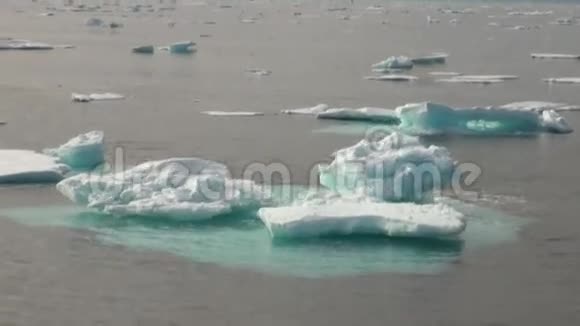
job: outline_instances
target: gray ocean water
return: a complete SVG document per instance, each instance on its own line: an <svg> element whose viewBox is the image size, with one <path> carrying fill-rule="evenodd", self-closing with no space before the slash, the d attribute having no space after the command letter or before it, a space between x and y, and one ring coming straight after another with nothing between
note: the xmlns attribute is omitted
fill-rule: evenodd
<svg viewBox="0 0 580 326"><path fill-rule="evenodd" d="M236 173L252 162L282 162L290 168L294 184L306 184L310 169L335 150L359 141L360 136L315 131L341 124L306 118L292 118L276 114L282 109L310 106L320 103L351 107L373 106L393 108L404 103L429 100L455 106L498 105L516 101L533 100L580 104L580 87L573 85L547 85L541 78L580 75L579 61L533 61L530 52L580 53L580 27L549 24L559 17L580 16L580 7L573 2L411 2L351 1L208 1L151 2L156 7L169 6L177 9L136 14L97 0L111 12L58 12L52 17L38 16L61 1L3 1L0 5L0 36L77 46L45 52L0 51L0 122L0 148L40 149L60 144L75 135L95 128L105 131L109 152L121 147L129 164L176 156L197 156L224 162ZM10 219L0 219L0 325L560 325L577 325L580 321L580 225L577 212L580 189L579 132L565 135L542 134L536 137L443 137L422 139L423 143L446 146L458 161L478 163L484 173L474 187L483 197L476 203L528 220L512 241L462 254L444 272L431 274L391 273L322 278L303 278L187 260L161 251L140 250L98 242L92 232L54 226L27 226ZM413 83L382 83L363 80L373 63L393 54L419 55L436 51L450 53L447 65L432 68L416 68L411 72L421 79ZM69 204L51 185L0 187L0 209ZM427 73L436 70L478 74L517 74L520 79L489 86L437 83ZM199 50L189 57L157 53L153 56L132 55L130 48L144 44L162 45L191 38ZM70 93L110 91L127 95L126 100L84 104L70 102ZM199 114L206 110L245 110L266 112L265 116L245 119L217 118ZM125 24L118 30L87 28L84 22L92 16ZM450 15L437 12L438 8L473 8L476 14ZM548 16L505 16L510 11L554 11ZM490 22L539 27L528 30L514 30L489 26ZM247 68L271 69L272 75L259 78L246 73ZM580 130L580 113L563 113L572 127ZM366 10L369 5L383 5L389 13ZM428 14L441 20L440 24L427 24ZM244 18L258 18L254 24L241 23Z"/></svg>

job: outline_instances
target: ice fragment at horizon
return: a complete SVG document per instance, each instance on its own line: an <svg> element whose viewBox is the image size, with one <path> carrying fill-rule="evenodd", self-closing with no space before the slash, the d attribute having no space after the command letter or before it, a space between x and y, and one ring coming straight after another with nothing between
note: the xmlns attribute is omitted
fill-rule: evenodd
<svg viewBox="0 0 580 326"><path fill-rule="evenodd" d="M195 51L194 50L195 43L190 41L182 41L184 42L179 42L169 45L169 51L170 53L179 54L189 54Z"/></svg>
<svg viewBox="0 0 580 326"><path fill-rule="evenodd" d="M366 80L383 81L404 82L414 81L418 79L417 77L409 75L393 74L384 74L386 75L374 76L366 76L365 78Z"/></svg>
<svg viewBox="0 0 580 326"><path fill-rule="evenodd" d="M132 51L133 53L142 54L153 54L154 52L154 46L152 45L143 45L145 46L141 46L133 48Z"/></svg>
<svg viewBox="0 0 580 326"><path fill-rule="evenodd" d="M405 56L392 56L382 61L372 65L372 68L377 69L382 69L386 70L391 69L410 69L413 67L413 63L411 59Z"/></svg>
<svg viewBox="0 0 580 326"><path fill-rule="evenodd" d="M125 96L121 94L111 93L101 93L83 94L73 93L71 96L73 102L86 102L97 101L116 100L120 100L125 98Z"/></svg>
<svg viewBox="0 0 580 326"><path fill-rule="evenodd" d="M52 157L28 150L0 150L0 183L9 183L13 184L30 183L52 183L60 181L69 170L67 166L59 163Z"/></svg>
<svg viewBox="0 0 580 326"><path fill-rule="evenodd" d="M264 114L263 112L241 111L202 111L201 113L206 115L215 116L223 116L240 117L261 116L265 115Z"/></svg>
<svg viewBox="0 0 580 326"><path fill-rule="evenodd" d="M366 107L364 108L355 109L349 108L331 108L317 114L318 119L344 120L359 121L366 121L386 123L393 124L393 123L398 124L399 120L395 111L387 109L381 108Z"/></svg>
<svg viewBox="0 0 580 326"><path fill-rule="evenodd" d="M580 55L578 54L571 54L551 53L531 53L531 57L537 59L580 59Z"/></svg>
<svg viewBox="0 0 580 326"><path fill-rule="evenodd" d="M92 169L99 165L105 161L104 134L102 131L92 131L73 138L64 144L57 148L47 149L43 150L45 154L58 158L59 162L67 165L74 169Z"/></svg>
<svg viewBox="0 0 580 326"><path fill-rule="evenodd" d="M329 109L329 106L326 104L318 104L318 105L311 107L294 109L290 109L282 110L281 112L285 114L292 115L316 115Z"/></svg>
<svg viewBox="0 0 580 326"><path fill-rule="evenodd" d="M559 77L555 78L550 78L544 79L544 83L545 82L552 84L580 84L580 77Z"/></svg>

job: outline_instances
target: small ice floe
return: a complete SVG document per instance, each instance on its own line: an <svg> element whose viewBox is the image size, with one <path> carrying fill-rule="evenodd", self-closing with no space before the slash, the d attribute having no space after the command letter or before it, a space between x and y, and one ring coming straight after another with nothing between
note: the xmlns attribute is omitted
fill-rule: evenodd
<svg viewBox="0 0 580 326"><path fill-rule="evenodd" d="M317 119L332 120L364 121L394 124L398 124L399 120L395 111L389 109L369 107L355 109L351 108L330 108L324 111L320 112L316 115Z"/></svg>
<svg viewBox="0 0 580 326"><path fill-rule="evenodd" d="M0 40L0 50L32 50L30 51L37 50L43 51L46 50L53 50L54 46L46 43L30 41L28 40L18 40L9 39L5 40Z"/></svg>
<svg viewBox="0 0 580 326"><path fill-rule="evenodd" d="M61 45L56 45L52 46L55 48L64 49L75 49L76 47L76 46L68 44L63 44Z"/></svg>
<svg viewBox="0 0 580 326"><path fill-rule="evenodd" d="M266 226L272 238L299 238L329 236L370 235L379 235L393 237L444 238L455 236L464 231L466 223L462 214L450 207L439 204L418 205L411 203L394 203L362 202L350 201L346 199L339 199L325 204L303 204L292 206L268 208L261 208L258 212L258 216Z"/></svg>
<svg viewBox="0 0 580 326"><path fill-rule="evenodd" d="M550 53L531 53L531 57L535 59L580 59L580 54L570 54Z"/></svg>
<svg viewBox="0 0 580 326"><path fill-rule="evenodd" d="M432 16L427 16L427 22L430 24L436 24L440 23L440 20L436 18L430 17Z"/></svg>
<svg viewBox="0 0 580 326"><path fill-rule="evenodd" d="M382 81L404 82L416 81L419 78L414 76L409 75L393 74L383 74L385 75L375 76L367 76L363 78L367 80Z"/></svg>
<svg viewBox="0 0 580 326"><path fill-rule="evenodd" d="M557 77L555 78L551 78L543 79L543 81L552 84L580 84L580 77Z"/></svg>
<svg viewBox="0 0 580 326"><path fill-rule="evenodd" d="M318 104L318 105L311 107L302 108L294 109L288 109L280 111L284 114L295 115L316 115L329 109L329 106L326 104Z"/></svg>
<svg viewBox="0 0 580 326"><path fill-rule="evenodd" d="M260 77L268 76L272 74L272 71L264 69L252 68L250 69L246 69L246 72L255 76Z"/></svg>
<svg viewBox="0 0 580 326"><path fill-rule="evenodd" d="M484 84L489 84L500 83L509 80L514 80L520 77L513 75L461 75L450 78L446 79L438 79L437 82L458 83L463 83Z"/></svg>
<svg viewBox="0 0 580 326"><path fill-rule="evenodd" d="M412 58L411 60L414 65L426 65L439 64L443 64L447 61L446 60L449 55L445 53L432 53L432 54L425 56L421 56Z"/></svg>
<svg viewBox="0 0 580 326"><path fill-rule="evenodd" d="M540 11L534 10L536 11L512 11L508 12L508 15L511 16L543 16L552 15L553 13L553 11Z"/></svg>
<svg viewBox="0 0 580 326"><path fill-rule="evenodd" d="M154 46L152 45L143 45L145 46L141 46L133 48L132 51L133 53L142 54L153 54L154 52Z"/></svg>
<svg viewBox="0 0 580 326"><path fill-rule="evenodd" d="M517 25L513 26L505 26L506 28L510 30L527 31L536 29L536 30L541 28L541 26L537 25L530 26L522 25Z"/></svg>
<svg viewBox="0 0 580 326"><path fill-rule="evenodd" d="M28 150L0 150L0 183L20 184L25 183L51 183L60 181L69 170L66 165L58 163L55 158Z"/></svg>
<svg viewBox="0 0 580 326"><path fill-rule="evenodd" d="M120 94L114 93L101 93L83 94L73 93L71 96L73 102L88 102L95 101L116 100L120 100L125 98L125 96Z"/></svg>
<svg viewBox="0 0 580 326"><path fill-rule="evenodd" d="M50 148L43 151L44 154L57 158L59 162L65 164L74 169L91 169L96 167L105 161L104 134L102 131L92 131L73 138L57 148Z"/></svg>
<svg viewBox="0 0 580 326"><path fill-rule="evenodd" d="M92 17L94 18L89 18L85 23L86 26L93 27L100 27L104 25L105 24L103 20L99 18L96 18Z"/></svg>
<svg viewBox="0 0 580 326"><path fill-rule="evenodd" d="M507 104L500 106L500 108L504 108L514 110L530 111L534 111L539 112L547 110L560 111L573 111L580 110L580 105L572 105L565 103L550 102L536 101L523 101L521 102L515 102Z"/></svg>
<svg viewBox="0 0 580 326"><path fill-rule="evenodd" d="M255 18L243 18L245 19L241 19L240 22L246 24L254 24L259 20Z"/></svg>
<svg viewBox="0 0 580 326"><path fill-rule="evenodd" d="M392 56L380 62L376 63L372 65L372 68L377 69L410 69L414 66L412 61L409 57L403 56Z"/></svg>
<svg viewBox="0 0 580 326"><path fill-rule="evenodd" d="M53 12L45 12L47 13L42 13L38 14L38 16L43 17L51 17L55 15L55 13Z"/></svg>
<svg viewBox="0 0 580 326"><path fill-rule="evenodd" d="M200 113L207 115L213 116L240 117L246 117L259 116L263 116L264 114L263 112L241 111L204 111Z"/></svg>
<svg viewBox="0 0 580 326"><path fill-rule="evenodd" d="M174 43L168 46L169 52L175 54L190 54L194 52L195 48L195 43L191 41L182 41L184 42L180 42Z"/></svg>
<svg viewBox="0 0 580 326"><path fill-rule="evenodd" d="M433 72L429 72L429 75L435 76L448 77L453 77L462 75L461 73L455 72L440 71L437 71Z"/></svg>
<svg viewBox="0 0 580 326"><path fill-rule="evenodd" d="M568 26L577 24L579 20L579 18L575 17L561 17L554 21L549 24L556 25Z"/></svg>
<svg viewBox="0 0 580 326"><path fill-rule="evenodd" d="M441 13L446 14L475 14L475 10L470 8L460 9L438 8L440 9L437 10Z"/></svg>

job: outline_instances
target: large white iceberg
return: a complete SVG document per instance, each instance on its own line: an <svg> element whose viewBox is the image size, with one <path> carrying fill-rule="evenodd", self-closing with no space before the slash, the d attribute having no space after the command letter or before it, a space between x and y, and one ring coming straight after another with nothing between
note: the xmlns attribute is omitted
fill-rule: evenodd
<svg viewBox="0 0 580 326"><path fill-rule="evenodd" d="M347 108L331 108L317 114L317 118L320 119L346 120L357 121L367 121L385 123L398 123L399 121L396 111L382 108L365 107L357 109Z"/></svg>
<svg viewBox="0 0 580 326"><path fill-rule="evenodd" d="M551 110L537 111L532 110L512 109L504 107L470 108L452 108L444 105L427 102L406 105L396 108L401 121L400 128L409 133L421 135L446 134L491 135L531 134L541 132L566 133L572 132L572 130L563 118L556 112Z"/></svg>
<svg viewBox="0 0 580 326"><path fill-rule="evenodd" d="M27 150L0 150L0 183L50 183L60 181L69 170L67 166L59 163L52 157L31 151Z"/></svg>
<svg viewBox="0 0 580 326"><path fill-rule="evenodd" d="M377 69L383 70L398 69L411 69L413 66L413 61L409 58L405 56L392 56L382 61L374 64L373 63L372 68Z"/></svg>
<svg viewBox="0 0 580 326"><path fill-rule="evenodd" d="M338 235L381 235L395 237L443 238L456 236L465 229L466 223L462 214L450 207L442 204L436 204L418 205L410 203L386 203L339 201L322 204L289 206L272 208L263 208L258 211L258 215L265 225L273 238L289 238L316 237Z"/></svg>
<svg viewBox="0 0 580 326"><path fill-rule="evenodd" d="M133 215L193 221L205 220L234 211L260 207L271 199L261 186L249 180L230 179L227 167L217 162L196 158L174 158L166 160L148 162L127 170L114 173L86 173L70 177L57 184L57 188L61 193L74 202L105 213L120 216Z"/></svg>
<svg viewBox="0 0 580 326"><path fill-rule="evenodd" d="M44 153L51 156L58 158L59 162L63 163L74 169L91 169L103 163L105 159L104 134L102 131L92 131L73 138L57 148L44 149Z"/></svg>
<svg viewBox="0 0 580 326"><path fill-rule="evenodd" d="M320 184L334 192L344 195L355 194L388 201L423 202L428 201L432 198L432 192L440 190L448 185L456 164L450 154L445 148L434 146L426 147L420 144L417 138L397 133L393 133L381 139L364 139L352 146L340 150L334 153L334 160L329 164L319 164L319 178Z"/></svg>

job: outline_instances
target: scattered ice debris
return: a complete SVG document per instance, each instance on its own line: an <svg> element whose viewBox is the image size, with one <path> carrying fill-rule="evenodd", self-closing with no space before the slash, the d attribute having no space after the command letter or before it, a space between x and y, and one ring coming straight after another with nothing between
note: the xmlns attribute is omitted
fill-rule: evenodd
<svg viewBox="0 0 580 326"><path fill-rule="evenodd" d="M326 104L318 104L318 105L311 107L294 109L290 109L282 110L281 112L285 114L294 115L316 115L329 109L329 106Z"/></svg>
<svg viewBox="0 0 580 326"><path fill-rule="evenodd" d="M455 76L451 78L445 79L438 79L437 82L460 83L468 83L483 84L487 84L500 83L509 80L514 80L520 77L513 75L461 75L459 76Z"/></svg>
<svg viewBox="0 0 580 326"><path fill-rule="evenodd" d="M195 49L194 50L195 43L191 41L182 41L184 42L179 42L171 44L168 48L170 53L179 54L188 54L193 53Z"/></svg>
<svg viewBox="0 0 580 326"><path fill-rule="evenodd" d="M450 72L440 71L442 72L436 71L438 72L429 72L430 75L435 76L443 76L454 77L462 75L461 73L455 72Z"/></svg>
<svg viewBox="0 0 580 326"><path fill-rule="evenodd" d="M415 65L426 65L439 64L443 64L447 61L446 60L449 55L445 53L433 53L433 54L425 56L416 57L411 59L412 63Z"/></svg>
<svg viewBox="0 0 580 326"><path fill-rule="evenodd" d="M241 117L258 116L262 116L265 114L262 112L242 111L203 111L202 114L213 116L222 116Z"/></svg>
<svg viewBox="0 0 580 326"><path fill-rule="evenodd" d="M386 69L384 70L393 69L410 69L413 67L413 63L411 59L405 56L392 56L380 62L379 62L372 65L372 68L377 69Z"/></svg>
<svg viewBox="0 0 580 326"><path fill-rule="evenodd" d="M531 53L531 57L535 59L580 59L580 54L569 54L549 53Z"/></svg>
<svg viewBox="0 0 580 326"><path fill-rule="evenodd" d="M417 205L410 203L390 203L356 202L340 199L324 204L306 204L282 207L268 208L263 208L258 211L258 215L267 228L272 238L293 238L316 237L343 235L382 235L392 237L446 238L455 236L463 232L466 227L465 219L462 214L449 206L442 204Z"/></svg>
<svg viewBox="0 0 580 326"><path fill-rule="evenodd" d="M449 185L455 167L455 163L450 154L445 148L436 146L424 147L417 138L397 133L393 133L381 139L364 139L353 146L341 149L334 153L334 160L329 164L319 164L319 180L321 185L344 196L353 195L369 197L387 201L404 202L427 202L432 200L432 191L440 191Z"/></svg>
<svg viewBox="0 0 580 326"><path fill-rule="evenodd" d="M100 27L104 25L105 24L103 20L99 18L89 18L85 23L86 26L93 27Z"/></svg>
<svg viewBox="0 0 580 326"><path fill-rule="evenodd" d="M413 76L409 75L393 74L383 74L385 75L375 76L366 76L365 78L366 80L385 81L406 82L410 81L414 81L418 79L418 77Z"/></svg>
<svg viewBox="0 0 580 326"><path fill-rule="evenodd" d="M51 183L60 181L69 170L67 166L59 163L52 157L31 151L27 150L0 150L0 183Z"/></svg>
<svg viewBox="0 0 580 326"><path fill-rule="evenodd" d="M355 121L367 121L385 123L394 124L398 124L399 120L395 111L387 109L381 108L366 107L364 108L355 109L349 108L331 108L317 114L318 119L346 120Z"/></svg>
<svg viewBox="0 0 580 326"><path fill-rule="evenodd" d="M272 198L251 180L230 179L227 167L220 163L198 158L173 158L167 160L147 162L127 170L101 174L80 174L66 179L57 184L57 189L65 196L75 203L109 214L120 216L138 216L193 221L207 220L217 216L237 211L259 208Z"/></svg>
<svg viewBox="0 0 580 326"><path fill-rule="evenodd" d="M146 46L141 46L133 48L132 51L133 53L144 54L153 54L154 52L154 46L152 45L144 45Z"/></svg>
<svg viewBox="0 0 580 326"><path fill-rule="evenodd" d="M71 96L73 102L89 102L93 101L116 100L120 100L125 98L125 96L120 94L112 93L96 93L85 95L87 94L81 94L73 93Z"/></svg>
<svg viewBox="0 0 580 326"><path fill-rule="evenodd" d="M501 108L505 108L514 110L535 111L541 112L545 110L564 111L573 111L580 110L580 105L572 105L565 103L546 102L538 101L524 101L520 102L515 102L507 104L501 106Z"/></svg>
<svg viewBox="0 0 580 326"><path fill-rule="evenodd" d="M104 134L102 131L91 131L71 139L66 143L57 148L44 149L43 153L57 158L59 162L67 165L74 169L92 169L103 163L105 159Z"/></svg>
<svg viewBox="0 0 580 326"><path fill-rule="evenodd" d="M506 135L533 134L542 132L563 133L568 133L573 131L562 117L552 110L545 110L541 112L530 110L515 109L507 107L467 108L453 108L439 104L426 102L422 103L407 104L396 109L401 122L399 126L403 131L413 134L420 135L454 134L473 135Z"/></svg>
<svg viewBox="0 0 580 326"><path fill-rule="evenodd" d="M580 77L557 77L555 78L551 78L543 79L543 81L552 84L580 84Z"/></svg>
<svg viewBox="0 0 580 326"><path fill-rule="evenodd" d="M246 72L254 75L259 77L268 76L272 74L272 71L264 69L260 69L255 68L251 69L246 69Z"/></svg>

